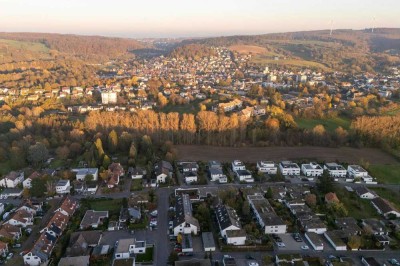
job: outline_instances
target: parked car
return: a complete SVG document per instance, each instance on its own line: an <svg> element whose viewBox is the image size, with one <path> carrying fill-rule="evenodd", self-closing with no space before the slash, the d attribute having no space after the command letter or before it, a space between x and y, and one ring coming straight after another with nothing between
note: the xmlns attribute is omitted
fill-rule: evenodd
<svg viewBox="0 0 400 266"><path fill-rule="evenodd" d="M303 241L299 233L293 233L293 235L292 235L295 241L298 242L302 242Z"/></svg>
<svg viewBox="0 0 400 266"><path fill-rule="evenodd" d="M21 246L21 244L17 243L12 246L14 248L20 248Z"/></svg>
<svg viewBox="0 0 400 266"><path fill-rule="evenodd" d="M156 210L153 211L149 214L154 217L156 217L158 215L158 211Z"/></svg>
<svg viewBox="0 0 400 266"><path fill-rule="evenodd" d="M13 253L9 253L6 258L6 260L10 260L14 255Z"/></svg>
<svg viewBox="0 0 400 266"><path fill-rule="evenodd" d="M388 262L393 265L400 266L400 262L393 258L394 259L389 259Z"/></svg>
<svg viewBox="0 0 400 266"><path fill-rule="evenodd" d="M169 223L168 226L169 224L169 229L173 229L173 221L169 221Z"/></svg>
<svg viewBox="0 0 400 266"><path fill-rule="evenodd" d="M304 245L300 247L302 248L300 249L305 250L309 250L309 246L305 245Z"/></svg>
<svg viewBox="0 0 400 266"><path fill-rule="evenodd" d="M283 242L279 242L278 241L277 246L283 248L287 246L283 243Z"/></svg>

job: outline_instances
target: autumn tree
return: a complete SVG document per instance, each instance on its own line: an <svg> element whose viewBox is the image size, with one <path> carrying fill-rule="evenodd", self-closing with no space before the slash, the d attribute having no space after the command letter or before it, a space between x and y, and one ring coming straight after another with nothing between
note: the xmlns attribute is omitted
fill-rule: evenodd
<svg viewBox="0 0 400 266"><path fill-rule="evenodd" d="M115 130L113 130L109 133L108 138L108 149L111 153L115 153L117 149L118 145L118 136Z"/></svg>
<svg viewBox="0 0 400 266"><path fill-rule="evenodd" d="M317 203L317 199L315 194L307 194L305 197L305 201L307 205L311 207L315 207Z"/></svg>
<svg viewBox="0 0 400 266"><path fill-rule="evenodd" d="M56 150L57 157L60 159L65 160L69 157L70 151L68 147L66 146L61 146L63 147L58 147Z"/></svg>

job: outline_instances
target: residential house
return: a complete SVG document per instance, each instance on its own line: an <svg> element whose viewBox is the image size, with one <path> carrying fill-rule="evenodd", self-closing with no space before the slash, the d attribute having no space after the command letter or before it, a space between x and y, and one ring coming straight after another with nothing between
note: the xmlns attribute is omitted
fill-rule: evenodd
<svg viewBox="0 0 400 266"><path fill-rule="evenodd" d="M266 108L263 106L258 105L254 107L253 111L253 115L256 116L261 116L266 114Z"/></svg>
<svg viewBox="0 0 400 266"><path fill-rule="evenodd" d="M366 177L368 176L368 172L365 169L358 165L349 165L347 171L349 176L355 178L361 178Z"/></svg>
<svg viewBox="0 0 400 266"><path fill-rule="evenodd" d="M362 221L362 225L364 230L368 231L374 235L388 235L389 232L385 225L383 221L381 220L371 218L369 219L363 219Z"/></svg>
<svg viewBox="0 0 400 266"><path fill-rule="evenodd" d="M177 196L176 195L175 212L175 216L173 222L173 227L174 235L176 236L179 234L193 234L197 235L200 230L200 226L198 220L193 217L192 211L192 207L189 195L187 194L182 194Z"/></svg>
<svg viewBox="0 0 400 266"><path fill-rule="evenodd" d="M300 174L300 168L297 164L290 161L282 161L279 165L279 167L281 174L285 176L292 175L299 176Z"/></svg>
<svg viewBox="0 0 400 266"><path fill-rule="evenodd" d="M239 218L234 209L228 206L224 205L217 205L215 209L216 216L219 227L220 234L226 241L236 245L243 245L243 231L237 234L231 233L226 233L229 231L241 231L242 229L241 225L239 221Z"/></svg>
<svg viewBox="0 0 400 266"><path fill-rule="evenodd" d="M379 214L383 215L386 218L390 218L388 217L393 216L397 218L400 218L400 213L398 209L393 206L390 202L380 197L378 197L376 198L371 200L371 202L372 204Z"/></svg>
<svg viewBox="0 0 400 266"><path fill-rule="evenodd" d="M183 234L181 246L182 246L182 253L187 254L193 253L194 249L193 248L193 240L190 234L185 234L184 236Z"/></svg>
<svg viewBox="0 0 400 266"><path fill-rule="evenodd" d="M257 164L257 170L260 172L273 175L277 174L278 167L277 166L274 162L270 161L258 161Z"/></svg>
<svg viewBox="0 0 400 266"><path fill-rule="evenodd" d="M171 178L173 173L173 168L171 164L169 162L165 161L160 161L154 165L154 170L155 176L157 183L165 183L166 181L166 177Z"/></svg>
<svg viewBox="0 0 400 266"><path fill-rule="evenodd" d="M247 196L252 212L257 220L258 224L263 228L265 234L284 234L287 230L287 226L283 220L277 215L267 199L260 195L249 195Z"/></svg>
<svg viewBox="0 0 400 266"><path fill-rule="evenodd" d="M72 171L76 173L76 180L81 181L85 181L85 177L88 175L90 175L94 178L91 180L96 181L98 180L98 168L79 168L77 169L73 169Z"/></svg>
<svg viewBox="0 0 400 266"><path fill-rule="evenodd" d="M124 170L120 163L112 163L108 168L108 180L107 184L108 188L112 188L118 185L121 177L124 175Z"/></svg>
<svg viewBox="0 0 400 266"><path fill-rule="evenodd" d="M23 189L17 188L4 188L0 195L4 198L13 197L21 197L23 192Z"/></svg>
<svg viewBox="0 0 400 266"><path fill-rule="evenodd" d="M6 223L0 226L0 237L7 239L14 240L19 240L22 235L22 232L20 227Z"/></svg>
<svg viewBox="0 0 400 266"><path fill-rule="evenodd" d="M378 197L375 192L372 191L367 188L368 187L362 186L358 186L354 188L353 189L358 196L363 199L374 199Z"/></svg>
<svg viewBox="0 0 400 266"><path fill-rule="evenodd" d="M324 244L321 238L318 234L311 232L306 232L305 235L305 237L313 248L313 249L317 251L321 251L324 250Z"/></svg>
<svg viewBox="0 0 400 266"><path fill-rule="evenodd" d="M192 172L197 172L199 167L198 168L198 164L195 162L179 162L177 163L178 165L181 169L183 173Z"/></svg>
<svg viewBox="0 0 400 266"><path fill-rule="evenodd" d="M115 254L115 259L125 259L133 257L136 254L145 253L146 247L146 242L144 241L138 241L134 238L130 238L126 239L121 239L116 243Z"/></svg>
<svg viewBox="0 0 400 266"><path fill-rule="evenodd" d="M246 165L245 167L244 163L239 160L234 160L231 165L233 172L235 172L239 170L246 170Z"/></svg>
<svg viewBox="0 0 400 266"><path fill-rule="evenodd" d="M73 256L71 257L90 255L91 249L99 245L100 241L102 237L102 232L97 230L95 231L88 231L74 232L71 234L68 246L66 250L66 256Z"/></svg>
<svg viewBox="0 0 400 266"><path fill-rule="evenodd" d="M218 105L218 109L225 111L223 112L228 112L232 111L236 108L241 108L243 103L243 102L238 99L234 99L233 101L226 103L219 103Z"/></svg>
<svg viewBox="0 0 400 266"><path fill-rule="evenodd" d="M341 218L336 218L335 221L336 226L347 234L348 236L357 235L361 234L362 229L359 227L356 219L352 217L345 217Z"/></svg>
<svg viewBox="0 0 400 266"><path fill-rule="evenodd" d="M98 228L106 218L108 218L108 211L101 211L87 210L82 220L80 225L80 229L94 228Z"/></svg>
<svg viewBox="0 0 400 266"><path fill-rule="evenodd" d="M186 184L189 184L194 183L198 181L197 174L196 172L184 172L183 176Z"/></svg>
<svg viewBox="0 0 400 266"><path fill-rule="evenodd" d="M336 230L332 231L326 231L324 234L324 235L327 240L332 246L336 251L345 251L347 250L347 246L343 239L347 237L343 231L339 230Z"/></svg>
<svg viewBox="0 0 400 266"><path fill-rule="evenodd" d="M56 193L59 194L66 194L70 193L71 186L70 184L70 180L66 180L62 179L63 180L59 180L56 185Z"/></svg>
<svg viewBox="0 0 400 266"><path fill-rule="evenodd" d="M214 168L209 168L209 172L210 180L215 182L218 181L220 183L227 183L227 177L223 172L222 168L216 168L212 167Z"/></svg>
<svg viewBox="0 0 400 266"><path fill-rule="evenodd" d="M31 175L22 182L23 186L23 188L30 189L31 187L31 182L35 179L40 177L42 175L36 171L34 171Z"/></svg>
<svg viewBox="0 0 400 266"><path fill-rule="evenodd" d="M9 251L8 247L8 243L1 241L0 242L0 256L2 257L6 257Z"/></svg>
<svg viewBox="0 0 400 266"><path fill-rule="evenodd" d="M235 172L237 177L240 182L243 182L250 183L254 182L254 178L253 178L251 173L249 172L251 171L245 170L238 170Z"/></svg>
<svg viewBox="0 0 400 266"><path fill-rule="evenodd" d="M202 240L205 253L206 252L211 252L216 250L216 247L214 239L212 232L203 232L202 235Z"/></svg>
<svg viewBox="0 0 400 266"><path fill-rule="evenodd" d="M11 188L15 188L24 181L24 172L22 171L19 172L13 171L2 178L0 181L0 187Z"/></svg>
<svg viewBox="0 0 400 266"><path fill-rule="evenodd" d="M25 228L28 226L33 225L33 217L32 213L22 209L20 209L16 211L6 223L16 226L19 226Z"/></svg>
<svg viewBox="0 0 400 266"><path fill-rule="evenodd" d="M69 196L67 196L62 202L60 206L55 212L59 211L60 212L65 215L71 217L75 211L78 207L78 202L74 199Z"/></svg>
<svg viewBox="0 0 400 266"><path fill-rule="evenodd" d="M324 165L324 169L328 171L329 176L330 176L336 179L337 178L345 178L347 175L347 171L343 166L336 163L327 163Z"/></svg>
<svg viewBox="0 0 400 266"><path fill-rule="evenodd" d="M34 266L38 266L44 264L48 261L50 257L56 242L57 238L51 234L47 232L42 232L41 234L30 251L23 255L24 265Z"/></svg>
<svg viewBox="0 0 400 266"><path fill-rule="evenodd" d="M128 171L128 173L131 177L131 179L136 179L134 180L139 179L143 179L143 177L147 174L146 170L138 167L134 168L130 168Z"/></svg>
<svg viewBox="0 0 400 266"><path fill-rule="evenodd" d="M308 164L303 164L301 165L301 169L303 173L306 177L319 177L323 175L323 168L318 164L314 162L312 162Z"/></svg>
<svg viewBox="0 0 400 266"><path fill-rule="evenodd" d="M238 245L245 245L247 237L246 232L244 229L239 229L241 230L227 230L225 240L226 238L226 243L229 244L237 246Z"/></svg>

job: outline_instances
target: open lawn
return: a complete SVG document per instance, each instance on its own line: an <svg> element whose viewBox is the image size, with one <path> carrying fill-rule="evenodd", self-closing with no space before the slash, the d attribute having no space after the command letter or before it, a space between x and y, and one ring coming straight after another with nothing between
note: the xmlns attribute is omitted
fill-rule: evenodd
<svg viewBox="0 0 400 266"><path fill-rule="evenodd" d="M153 254L154 248L152 247L147 247L146 250L147 251L143 254L137 254L136 257L136 262L149 262L153 261Z"/></svg>
<svg viewBox="0 0 400 266"><path fill-rule="evenodd" d="M190 113L194 114L198 112L199 110L199 106L197 105L201 102L199 101L195 101L190 104L179 105L175 105L169 104L162 108L161 107L161 111L165 113L176 112L182 114L186 113Z"/></svg>
<svg viewBox="0 0 400 266"><path fill-rule="evenodd" d="M287 66L287 65L301 68L305 67L309 68L313 68L320 69L324 71L328 71L331 69L326 66L322 64L317 62L298 59L282 59L276 60L266 56L261 55L257 55L252 58L251 61L256 64L262 65L281 66Z"/></svg>
<svg viewBox="0 0 400 266"><path fill-rule="evenodd" d="M248 53L257 54L264 54L264 55L268 53L268 51L266 48L254 45L241 45L240 44L236 45L228 46L229 50L237 52L241 54L250 54Z"/></svg>
<svg viewBox="0 0 400 266"><path fill-rule="evenodd" d="M396 191L391 190L386 188L380 187L370 187L370 189L374 191L381 197L391 202L399 209L400 209L400 193L398 190Z"/></svg>
<svg viewBox="0 0 400 266"><path fill-rule="evenodd" d="M43 44L38 42L32 42L20 41L4 39L0 39L0 44L6 45L20 50L26 50L31 51L44 53L48 53L50 49Z"/></svg>
<svg viewBox="0 0 400 266"><path fill-rule="evenodd" d="M224 147L189 145L177 145L178 155L178 159L202 161L217 160L221 162L231 162L236 159L242 160L246 162L256 162L260 160L271 160L278 162L285 160L311 160L331 162L337 161L342 162L359 164L361 160L370 162L374 162L378 164L398 164L397 160L379 149L365 148L359 149L346 147L340 148L317 147L311 146L287 147Z"/></svg>
<svg viewBox="0 0 400 266"><path fill-rule="evenodd" d="M356 219L370 218L379 217L379 216L375 209L370 202L370 200L362 199L357 196L354 192L348 192L345 188L341 187L336 188L336 193L339 199L344 205L346 208L348 212L349 216L353 217Z"/></svg>
<svg viewBox="0 0 400 266"><path fill-rule="evenodd" d="M396 164L374 164L369 166L368 170L371 176L377 178L380 183L389 184L400 184L400 164L398 163ZM373 162L375 161L371 161L369 162Z"/></svg>
<svg viewBox="0 0 400 266"><path fill-rule="evenodd" d="M4 163L0 163L0 176L6 175L7 174L11 171L11 167L9 163L9 161L8 161Z"/></svg>
<svg viewBox="0 0 400 266"><path fill-rule="evenodd" d="M122 199L96 199L94 200L87 200L90 206L90 208L96 211L111 211L109 212L115 211L119 211L122 205Z"/></svg>
<svg viewBox="0 0 400 266"><path fill-rule="evenodd" d="M295 120L299 128L311 129L320 124L324 126L326 130L330 132L334 132L334 130L340 126L341 127L347 130L350 127L351 121L349 118L341 117L334 117L336 118L317 119L313 119L299 118Z"/></svg>

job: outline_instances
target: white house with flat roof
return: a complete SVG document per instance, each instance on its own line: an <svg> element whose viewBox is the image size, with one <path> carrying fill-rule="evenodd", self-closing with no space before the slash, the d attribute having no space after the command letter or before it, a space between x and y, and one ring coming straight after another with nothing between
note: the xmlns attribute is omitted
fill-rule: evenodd
<svg viewBox="0 0 400 266"><path fill-rule="evenodd" d="M365 169L358 165L349 165L347 169L348 175L354 178L359 178L368 177L368 173Z"/></svg>
<svg viewBox="0 0 400 266"><path fill-rule="evenodd" d="M77 169L73 169L72 171L76 173L76 180L80 181L84 181L87 174L88 175L92 175L93 177L93 181L97 181L98 179L98 168L79 168Z"/></svg>
<svg viewBox="0 0 400 266"><path fill-rule="evenodd" d="M239 170L246 170L246 168L243 162L239 160L234 160L232 163L232 170L235 172Z"/></svg>
<svg viewBox="0 0 400 266"><path fill-rule="evenodd" d="M282 161L279 165L279 167L281 174L285 176L290 175L294 175L299 176L300 174L300 168L297 164L290 161Z"/></svg>
<svg viewBox="0 0 400 266"><path fill-rule="evenodd" d="M71 185L69 180L59 180L56 185L56 193L59 194L63 194L70 193Z"/></svg>
<svg viewBox="0 0 400 266"><path fill-rule="evenodd" d="M347 176L347 172L345 168L343 166L336 163L327 163L324 165L324 169L329 172L328 173L331 177L336 178L344 178Z"/></svg>
<svg viewBox="0 0 400 266"><path fill-rule="evenodd" d="M304 175L308 177L318 177L323 175L323 168L318 164L314 162L312 162L308 164L303 164L301 165L301 169Z"/></svg>
<svg viewBox="0 0 400 266"><path fill-rule="evenodd" d="M254 178L252 176L251 172L247 170L237 170L236 173L236 175L239 181L242 182L250 183L254 182Z"/></svg>
<svg viewBox="0 0 400 266"><path fill-rule="evenodd" d="M261 161L257 162L257 169L258 171L263 173L270 174L274 175L277 174L278 168L276 164L274 162L270 161Z"/></svg>

